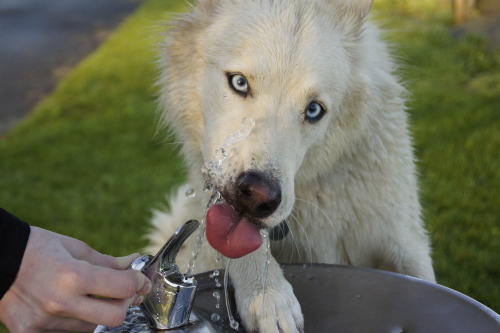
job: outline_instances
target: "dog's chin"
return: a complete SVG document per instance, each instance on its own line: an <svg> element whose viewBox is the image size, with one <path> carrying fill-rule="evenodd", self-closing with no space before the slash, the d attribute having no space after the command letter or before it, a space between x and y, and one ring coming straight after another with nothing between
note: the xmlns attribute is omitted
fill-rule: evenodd
<svg viewBox="0 0 500 333"><path fill-rule="evenodd" d="M259 226L264 229L272 229L280 225L286 218L286 216L282 216L282 214L275 214L263 219L250 219L251 222Z"/></svg>

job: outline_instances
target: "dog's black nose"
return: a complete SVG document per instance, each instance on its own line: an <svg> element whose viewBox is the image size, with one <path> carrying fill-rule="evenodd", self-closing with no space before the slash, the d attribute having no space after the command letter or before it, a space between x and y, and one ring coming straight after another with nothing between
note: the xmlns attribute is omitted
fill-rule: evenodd
<svg viewBox="0 0 500 333"><path fill-rule="evenodd" d="M278 207L281 201L281 190L278 182L275 180L257 171L249 171L241 174L238 178L236 184L237 188L236 203L238 209L243 213L256 218L263 218L272 214Z"/></svg>

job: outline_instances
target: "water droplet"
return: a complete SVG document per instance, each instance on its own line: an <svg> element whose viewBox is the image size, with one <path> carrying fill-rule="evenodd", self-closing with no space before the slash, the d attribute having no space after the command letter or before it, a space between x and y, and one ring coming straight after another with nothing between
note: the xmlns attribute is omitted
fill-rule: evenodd
<svg viewBox="0 0 500 333"><path fill-rule="evenodd" d="M196 196L196 192L195 189L192 188L188 189L185 193L186 197L189 198L194 198Z"/></svg>
<svg viewBox="0 0 500 333"><path fill-rule="evenodd" d="M222 260L222 256L220 252L216 252L216 257L215 259L218 266L219 267L221 266Z"/></svg>
<svg viewBox="0 0 500 333"><path fill-rule="evenodd" d="M211 278L213 278L219 276L220 273L218 269L216 269L208 276Z"/></svg>
<svg viewBox="0 0 500 333"><path fill-rule="evenodd" d="M230 327L235 330L239 330L239 324L233 317L230 321Z"/></svg>
<svg viewBox="0 0 500 333"><path fill-rule="evenodd" d="M211 320L215 322L217 322L221 319L219 314L215 313L214 312L211 316Z"/></svg>
<svg viewBox="0 0 500 333"><path fill-rule="evenodd" d="M216 303L215 308L218 309L220 308L220 300L221 296L219 292L218 291L214 291L212 295L216 298Z"/></svg>
<svg viewBox="0 0 500 333"><path fill-rule="evenodd" d="M215 161L219 162L219 163L223 161L227 156L226 151L225 152L224 148L219 148L215 150L215 154L214 157Z"/></svg>

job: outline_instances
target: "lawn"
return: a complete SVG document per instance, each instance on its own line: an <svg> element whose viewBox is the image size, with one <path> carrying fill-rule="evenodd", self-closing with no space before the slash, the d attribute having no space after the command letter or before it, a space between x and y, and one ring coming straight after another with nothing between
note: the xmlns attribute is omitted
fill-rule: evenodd
<svg viewBox="0 0 500 333"><path fill-rule="evenodd" d="M157 74L154 63L157 43L164 28L161 22L169 17L168 12L180 11L187 6L184 1L147 0L103 46L86 59L65 78L51 96L37 106L30 116L0 141L0 205L32 224L81 239L103 253L122 255L135 252L146 244L141 237L146 231L151 208L167 205L164 198L184 177L182 162L171 139L156 133L155 92L153 84ZM418 1L387 0L376 2L375 16L381 19L403 68L401 74L410 92L409 107L421 177L422 199L425 210L425 218L432 240L436 273L440 283L473 297L498 312L500 306L500 56L485 49L486 42L478 37L454 39L449 34L449 14L427 1L421 1L419 5L407 5Z"/></svg>

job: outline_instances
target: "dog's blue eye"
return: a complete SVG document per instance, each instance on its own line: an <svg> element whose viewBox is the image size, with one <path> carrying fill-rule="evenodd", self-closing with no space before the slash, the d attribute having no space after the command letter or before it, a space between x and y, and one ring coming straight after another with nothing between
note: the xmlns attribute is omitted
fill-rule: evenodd
<svg viewBox="0 0 500 333"><path fill-rule="evenodd" d="M249 92L249 87L247 79L243 76L239 74L234 74L228 76L230 86L238 93L245 95Z"/></svg>
<svg viewBox="0 0 500 333"><path fill-rule="evenodd" d="M325 112L325 111L322 105L317 102L311 102L308 106L305 112L305 117L308 122L313 123L319 121L323 116Z"/></svg>

